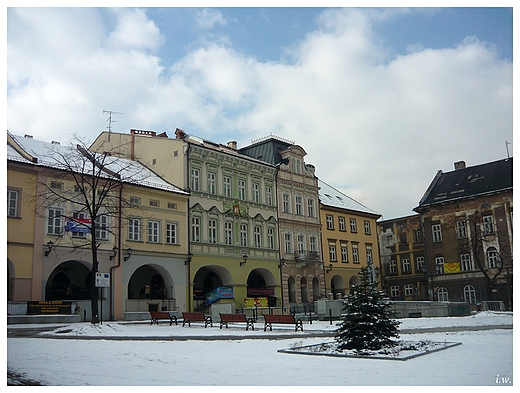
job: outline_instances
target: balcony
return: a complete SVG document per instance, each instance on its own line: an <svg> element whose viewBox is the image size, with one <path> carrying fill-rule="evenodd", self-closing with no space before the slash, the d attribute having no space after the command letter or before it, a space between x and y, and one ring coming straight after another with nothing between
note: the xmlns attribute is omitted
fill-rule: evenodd
<svg viewBox="0 0 520 393"><path fill-rule="evenodd" d="M317 263L321 263L320 253L317 251L315 251L299 250L294 253L294 257L296 262L301 262L308 263L306 262Z"/></svg>

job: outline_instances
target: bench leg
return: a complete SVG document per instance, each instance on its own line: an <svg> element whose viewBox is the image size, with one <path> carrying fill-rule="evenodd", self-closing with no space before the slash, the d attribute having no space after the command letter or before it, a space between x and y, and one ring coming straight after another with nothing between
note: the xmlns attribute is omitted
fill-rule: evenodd
<svg viewBox="0 0 520 393"><path fill-rule="evenodd" d="M247 332L250 326L254 332L254 324L252 319L248 319L246 325L246 330Z"/></svg>
<svg viewBox="0 0 520 393"><path fill-rule="evenodd" d="M295 332L299 331L297 330L300 329L303 333L303 324L301 320L302 319L298 319L296 322L295 327Z"/></svg>
<svg viewBox="0 0 520 393"><path fill-rule="evenodd" d="M266 331L267 327L269 327L271 332L272 330L272 324L270 323L265 323L264 328L264 332Z"/></svg>
<svg viewBox="0 0 520 393"><path fill-rule="evenodd" d="M227 330L228 328L228 322L225 322L221 321L220 324L220 329L222 329L222 326L225 326Z"/></svg>
<svg viewBox="0 0 520 393"><path fill-rule="evenodd" d="M186 323L187 323L190 328L191 326L190 320L183 320L183 327L184 327Z"/></svg>

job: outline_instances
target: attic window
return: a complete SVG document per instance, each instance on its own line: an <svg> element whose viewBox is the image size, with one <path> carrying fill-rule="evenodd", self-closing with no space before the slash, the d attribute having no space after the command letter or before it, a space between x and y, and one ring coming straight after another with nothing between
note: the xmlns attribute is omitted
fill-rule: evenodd
<svg viewBox="0 0 520 393"><path fill-rule="evenodd" d="M331 200L333 200L332 196L331 196L328 194L323 194Z"/></svg>
<svg viewBox="0 0 520 393"><path fill-rule="evenodd" d="M344 201L340 196L336 196L338 200L340 200L343 204L344 202Z"/></svg>

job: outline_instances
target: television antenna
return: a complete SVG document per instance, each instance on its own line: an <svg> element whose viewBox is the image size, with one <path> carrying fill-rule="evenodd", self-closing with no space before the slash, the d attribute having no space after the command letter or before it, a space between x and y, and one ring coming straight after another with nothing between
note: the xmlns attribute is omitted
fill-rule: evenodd
<svg viewBox="0 0 520 393"><path fill-rule="evenodd" d="M510 146L511 142L505 141L507 155L508 159L510 158L508 146L509 144Z"/></svg>
<svg viewBox="0 0 520 393"><path fill-rule="evenodd" d="M112 115L117 114L123 114L118 112L107 110L103 110L104 115L105 114L109 114L109 116L107 120L108 122L108 141L110 141L111 130L112 128L112 123L116 122L116 121L112 119Z"/></svg>

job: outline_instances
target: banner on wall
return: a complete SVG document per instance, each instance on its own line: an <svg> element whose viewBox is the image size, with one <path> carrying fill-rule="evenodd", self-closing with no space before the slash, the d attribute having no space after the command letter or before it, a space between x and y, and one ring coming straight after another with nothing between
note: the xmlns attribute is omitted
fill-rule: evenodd
<svg viewBox="0 0 520 393"><path fill-rule="evenodd" d="M266 297L257 297L253 298L247 297L249 298L244 298L244 305L246 308L263 307L268 307L268 298Z"/></svg>

